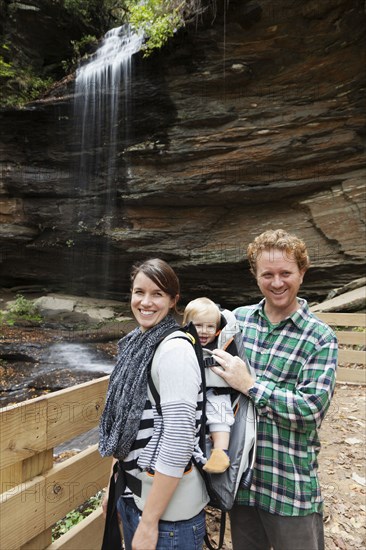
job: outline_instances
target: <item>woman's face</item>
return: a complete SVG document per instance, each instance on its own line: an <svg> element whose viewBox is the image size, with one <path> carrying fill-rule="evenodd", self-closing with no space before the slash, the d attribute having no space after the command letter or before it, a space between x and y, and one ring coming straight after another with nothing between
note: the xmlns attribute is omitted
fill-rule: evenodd
<svg viewBox="0 0 366 550"><path fill-rule="evenodd" d="M131 310L139 325L141 330L145 331L155 326L166 317L170 310L175 305L177 298L173 298L168 294L162 290L149 278L144 273L139 272L134 279L132 288L131 305Z"/></svg>

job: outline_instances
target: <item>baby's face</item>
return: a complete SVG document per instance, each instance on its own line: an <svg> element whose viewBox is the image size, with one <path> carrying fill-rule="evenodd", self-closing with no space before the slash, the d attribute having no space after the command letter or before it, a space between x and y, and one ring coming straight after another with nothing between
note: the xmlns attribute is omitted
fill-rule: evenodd
<svg viewBox="0 0 366 550"><path fill-rule="evenodd" d="M214 315L206 314L197 314L190 319L195 326L202 346L204 346L212 342L215 338L217 330L217 321Z"/></svg>

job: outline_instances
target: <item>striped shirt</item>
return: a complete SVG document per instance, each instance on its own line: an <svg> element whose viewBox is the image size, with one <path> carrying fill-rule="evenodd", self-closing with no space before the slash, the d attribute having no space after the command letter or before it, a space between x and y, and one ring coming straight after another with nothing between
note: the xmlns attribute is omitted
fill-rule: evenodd
<svg viewBox="0 0 366 550"><path fill-rule="evenodd" d="M258 413L258 449L253 481L250 490L240 490L237 499L238 504L256 506L268 512L286 516L301 516L322 511L322 500L317 473L318 464L317 458L320 448L318 430L329 406L334 391L337 360L337 340L333 331L311 313L305 300L298 299L300 306L296 312L277 324L271 324L264 312L264 299L257 305L237 308L234 313L239 322L243 337L247 358L257 376L254 386L249 393Z"/></svg>
<svg viewBox="0 0 366 550"><path fill-rule="evenodd" d="M128 455L124 461L124 469L133 476L142 470L156 470L166 475L180 478L194 454L198 459L201 454L198 446L203 394L202 393L200 368L192 345L184 339L170 337L159 345L154 357L154 364L156 360L159 383L158 391L160 395L162 415L158 414L155 406L147 399L141 420L137 437Z"/></svg>

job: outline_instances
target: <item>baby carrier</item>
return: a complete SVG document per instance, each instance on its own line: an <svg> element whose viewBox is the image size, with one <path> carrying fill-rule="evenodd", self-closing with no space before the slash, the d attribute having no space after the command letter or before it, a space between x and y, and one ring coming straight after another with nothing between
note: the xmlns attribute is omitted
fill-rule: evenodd
<svg viewBox="0 0 366 550"><path fill-rule="evenodd" d="M222 511L219 542L216 550L222 547L224 536L226 517L226 512L232 508L239 487L249 488L251 484L256 453L256 414L254 405L248 397L236 390L230 389L232 405L235 417L235 421L230 430L230 440L228 452L230 460L230 466L225 472L218 474L209 474L202 469L203 464L195 461L195 465L204 480L206 489L209 496L209 505ZM175 328L175 334L167 334L163 338L184 338L189 340L193 345L200 366L204 396L200 440L200 446L205 456L209 456L210 448L210 440L205 426L206 387L225 388L229 388L228 384L218 375L213 372L210 367L214 366L214 359L210 357L204 359L198 335L193 324L189 323L186 327L181 328L182 334L178 336ZM222 322L223 327L219 337L220 346L233 355L238 355L248 364L241 335L236 328L236 324L227 320L226 314ZM160 397L158 389L158 381L153 367L148 375L150 396L155 404L160 415ZM205 542L209 549L215 549L207 536ZM253 371L251 376L255 377Z"/></svg>
<svg viewBox="0 0 366 550"><path fill-rule="evenodd" d="M226 518L226 512L232 508L239 486L246 488L250 487L252 478L256 451L256 418L255 407L248 397L231 389L232 406L235 416L235 421L230 430L230 442L228 452L230 460L230 466L225 472L218 474L209 474L202 469L203 463L196 461L192 456L192 461L194 468L194 474L188 482L188 476L183 476L182 484L191 483L190 490L182 494L191 495L186 503L180 498L173 496L169 506L169 511L178 520L183 510L188 509L194 504L196 495L198 501L208 502L208 505L221 510L220 531L218 546L214 547L207 534L205 540L207 547L211 550L218 550L223 546ZM216 388L228 388L227 383L218 375L213 372L210 367L215 365L212 357L204 359L201 345L194 325L190 322L187 326L170 329L161 339L155 349L155 354L160 343L165 339L182 338L188 340L193 346L200 366L202 382L203 404L200 438L200 447L206 457L209 453L209 438L206 428L205 418L206 396L206 384ZM126 484L132 492L136 504L139 509L143 510L145 500L153 480L153 476L142 473L140 478L126 479L125 473L119 469L117 484L122 484L120 488L114 486L114 475L112 475L110 492L104 540L102 550L114 550L109 539L110 534L113 529L111 517L114 512L115 501L122 493ZM247 363L241 334L228 322L226 331L222 330L221 345L225 339L224 346L232 355L238 355ZM160 398L157 374L152 360L149 367L148 378L149 398L156 407L158 414L161 414ZM115 472L120 468L121 464L117 463Z"/></svg>

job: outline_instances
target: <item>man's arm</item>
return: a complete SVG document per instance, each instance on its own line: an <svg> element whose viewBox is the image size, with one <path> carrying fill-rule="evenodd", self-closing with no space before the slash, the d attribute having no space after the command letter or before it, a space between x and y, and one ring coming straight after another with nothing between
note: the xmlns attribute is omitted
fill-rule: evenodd
<svg viewBox="0 0 366 550"><path fill-rule="evenodd" d="M327 410L328 410L335 386L337 359L337 343L334 341L323 347L311 356L302 370L297 383L294 389L284 388L272 381L259 378L254 385L250 392L250 396L253 400L259 414L268 417L280 425L298 431L306 431L319 428Z"/></svg>
<svg viewBox="0 0 366 550"><path fill-rule="evenodd" d="M296 385L293 389L282 387L274 381L267 379L263 376L258 377L256 381L250 376L244 362L238 357L232 358L221 350L215 350L215 357L219 358L219 363L225 367L224 372L219 368L212 368L215 372L224 378L231 386L245 394L250 394L259 415L266 416L282 426L299 431L306 431L319 427L329 406L335 384L335 374L337 363L337 342L335 337L315 351L308 360L302 369Z"/></svg>

